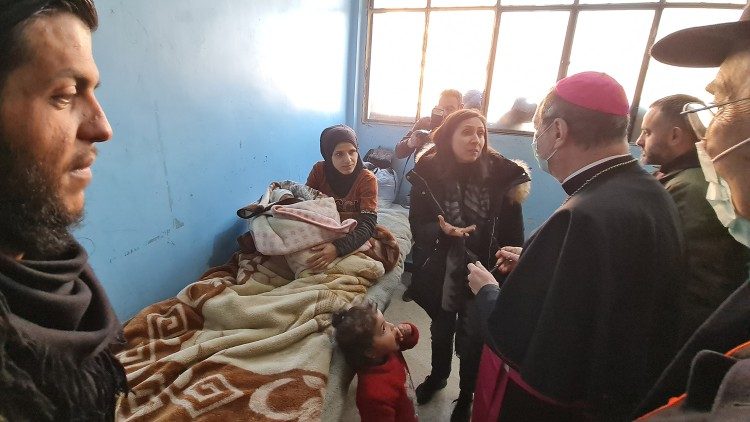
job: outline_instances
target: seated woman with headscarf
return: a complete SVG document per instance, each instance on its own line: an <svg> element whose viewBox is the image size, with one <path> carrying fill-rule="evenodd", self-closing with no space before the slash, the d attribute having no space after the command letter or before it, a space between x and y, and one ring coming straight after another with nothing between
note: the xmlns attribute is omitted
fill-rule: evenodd
<svg viewBox="0 0 750 422"><path fill-rule="evenodd" d="M345 125L336 125L324 129L320 138L320 150L324 160L316 163L309 174L306 185L334 198L342 219L354 218L358 223L355 229L342 238L313 247L314 253L307 261L310 269L314 272L321 272L335 259L356 251L372 237L377 223L377 181L375 175L363 167L363 163L359 155L356 135L353 129Z"/></svg>

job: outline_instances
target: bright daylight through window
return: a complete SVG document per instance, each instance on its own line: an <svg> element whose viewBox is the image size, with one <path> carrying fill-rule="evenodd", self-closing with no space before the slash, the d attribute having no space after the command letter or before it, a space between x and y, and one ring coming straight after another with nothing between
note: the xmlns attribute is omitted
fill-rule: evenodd
<svg viewBox="0 0 750 422"><path fill-rule="evenodd" d="M454 88L462 92L477 90L484 93L484 108L491 129L501 131L531 131L529 116L539 100L557 80L567 75L587 70L603 71L617 79L625 88L634 114L642 114L654 100L670 94L683 93L711 100L704 88L704 82L711 79L716 69L691 69L668 66L650 59L647 52L655 40L682 28L737 20L746 0L687 0L677 1L610 0L387 0L370 0L368 11L368 36L365 113L366 121L407 123L429 114L443 89Z"/></svg>

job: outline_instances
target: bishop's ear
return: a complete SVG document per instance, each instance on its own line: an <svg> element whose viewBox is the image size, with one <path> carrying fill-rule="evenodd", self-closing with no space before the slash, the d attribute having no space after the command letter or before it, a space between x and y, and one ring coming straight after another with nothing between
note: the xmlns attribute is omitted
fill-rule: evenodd
<svg viewBox="0 0 750 422"><path fill-rule="evenodd" d="M564 119L560 118L556 118L553 122L553 126L550 130L553 132L552 135L555 139L554 148L556 149L562 146L567 143L570 132L570 128L568 124Z"/></svg>

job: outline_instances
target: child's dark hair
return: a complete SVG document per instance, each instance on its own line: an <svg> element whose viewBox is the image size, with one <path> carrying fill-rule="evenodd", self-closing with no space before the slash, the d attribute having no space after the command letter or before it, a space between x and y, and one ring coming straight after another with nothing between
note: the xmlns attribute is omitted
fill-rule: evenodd
<svg viewBox="0 0 750 422"><path fill-rule="evenodd" d="M377 305L371 301L363 301L353 304L350 308L340 310L334 313L332 319L332 324L335 329L335 338L339 348L341 349L348 364L356 370L365 367L374 365L375 363L371 357L367 356L367 352L372 346L372 342L374 334L374 326L377 314Z"/></svg>

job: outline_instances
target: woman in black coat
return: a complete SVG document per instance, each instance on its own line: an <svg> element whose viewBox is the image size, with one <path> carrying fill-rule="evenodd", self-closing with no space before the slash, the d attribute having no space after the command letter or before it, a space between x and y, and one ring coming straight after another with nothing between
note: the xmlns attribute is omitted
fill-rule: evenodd
<svg viewBox="0 0 750 422"><path fill-rule="evenodd" d="M466 284L467 262L480 261L489 269L496 264L495 252L502 246L521 246L524 239L521 203L528 194L530 180L526 170L487 146L486 120L478 111L465 109L453 112L433 134L435 148L421 159L407 176L412 185L409 220L415 243L413 250L413 271L409 294L431 316L432 356L432 372L417 388L417 401L421 404L428 402L436 391L445 387L451 368L453 340L455 334L456 352L460 359L460 394L450 420L469 420L482 345L481 335L468 312L472 295Z"/></svg>

